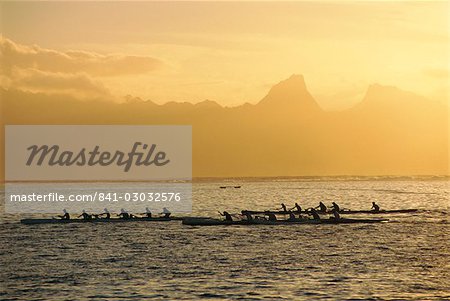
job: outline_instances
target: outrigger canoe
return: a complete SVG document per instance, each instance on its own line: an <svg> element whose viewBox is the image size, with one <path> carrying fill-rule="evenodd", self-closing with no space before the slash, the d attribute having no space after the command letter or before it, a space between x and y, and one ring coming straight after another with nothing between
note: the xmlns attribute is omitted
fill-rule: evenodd
<svg viewBox="0 0 450 301"><path fill-rule="evenodd" d="M373 223L387 222L387 219L348 219L344 218L338 219L332 219L334 218L317 220L309 219L283 220L272 221L261 219L247 220L243 220L229 221L217 219L209 218L183 218L182 224L186 225L195 226L206 226L229 225L279 225L302 224L351 224L360 223L364 224Z"/></svg>
<svg viewBox="0 0 450 301"><path fill-rule="evenodd" d="M379 211L371 210L340 210L339 213L342 214L388 214L407 213L413 213L418 211L418 209L399 209L395 210L377 210Z"/></svg>
<svg viewBox="0 0 450 301"><path fill-rule="evenodd" d="M157 218L159 217L151 218L144 217L140 218L131 218L127 219L117 218L104 219L106 218L90 219L55 219L57 218L51 219L22 219L20 222L23 224L31 225L32 224L60 224L83 223L112 223L135 222L162 222L182 220L184 217L175 217L163 218L165 217Z"/></svg>
<svg viewBox="0 0 450 301"><path fill-rule="evenodd" d="M396 210L377 210L379 211L371 210L340 210L339 213L342 214L386 214L409 213L413 213L418 211L418 209L400 209ZM281 215L286 215L291 213L288 211L256 211L244 210L240 212L245 215L246 214L256 215L257 214L264 214L271 213ZM304 214L309 212L307 211L300 211L302 212L294 211L290 211L295 214L302 213ZM323 212L317 210L317 213L322 214L331 214L331 211Z"/></svg>

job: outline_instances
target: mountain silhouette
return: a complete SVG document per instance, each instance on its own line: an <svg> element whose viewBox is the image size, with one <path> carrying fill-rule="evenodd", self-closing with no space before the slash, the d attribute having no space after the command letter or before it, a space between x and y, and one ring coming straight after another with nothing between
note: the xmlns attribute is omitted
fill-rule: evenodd
<svg viewBox="0 0 450 301"><path fill-rule="evenodd" d="M308 91L303 76L294 74L287 79L280 82L272 87L268 93L257 105L264 108L286 111L287 110L296 110L297 112L312 113L316 113L321 111L320 107L312 96Z"/></svg>
<svg viewBox="0 0 450 301"><path fill-rule="evenodd" d="M377 84L370 85L362 101L354 107L354 109L369 110L376 110L395 111L399 113L410 108L414 109L418 106L438 105L438 103L430 102L426 98L407 91L404 91L396 87Z"/></svg>
<svg viewBox="0 0 450 301"><path fill-rule="evenodd" d="M230 108L221 106L213 101L207 100L196 104L171 102L161 105L131 97L124 104L103 100L82 101L66 95L50 95L11 89L1 89L1 105L3 112L2 124L153 124L157 125L188 124L193 126L193 175L197 177L270 176L370 175L449 175L448 128L448 108L441 104L398 88L376 84L369 87L362 101L352 108L338 112L329 112L322 110L308 91L302 75L295 75L273 86L265 97L255 105L247 104ZM1 161L4 167L4 146L0 149ZM2 130L1 137L4 144Z"/></svg>

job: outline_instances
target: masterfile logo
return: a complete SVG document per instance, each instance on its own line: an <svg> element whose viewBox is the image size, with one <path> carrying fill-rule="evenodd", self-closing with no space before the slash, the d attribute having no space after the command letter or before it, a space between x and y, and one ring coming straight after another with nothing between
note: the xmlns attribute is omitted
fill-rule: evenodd
<svg viewBox="0 0 450 301"><path fill-rule="evenodd" d="M56 126L52 125L34 126L8 125L6 129L6 181L94 181L185 180L190 180L192 176L192 135L191 126L94 126L68 125Z"/></svg>
<svg viewBox="0 0 450 301"><path fill-rule="evenodd" d="M74 165L79 166L108 166L112 164L119 166L123 166L123 171L128 172L133 164L139 166L143 165L148 166L150 165L161 166L168 164L170 160L166 158L166 153L163 151L158 151L154 155L157 145L153 144L149 147L146 143L135 142L130 152L126 153L119 151L112 152L106 151L100 151L100 146L96 145L92 151L87 151L83 147L79 152L65 151L60 151L60 147L57 145L50 146L46 145L39 146L33 145L26 149L30 151L30 155L26 163L27 166L34 164L41 166L45 163L50 166L70 166ZM143 151L138 151L140 147Z"/></svg>
<svg viewBox="0 0 450 301"><path fill-rule="evenodd" d="M145 212L160 212L165 209L175 213L186 213L192 210L192 135L191 126L46 126L31 126L11 125L6 127L6 161L5 210L9 213L60 213L64 211L75 212L102 212L106 210L113 213L120 212L125 209L138 214Z"/></svg>

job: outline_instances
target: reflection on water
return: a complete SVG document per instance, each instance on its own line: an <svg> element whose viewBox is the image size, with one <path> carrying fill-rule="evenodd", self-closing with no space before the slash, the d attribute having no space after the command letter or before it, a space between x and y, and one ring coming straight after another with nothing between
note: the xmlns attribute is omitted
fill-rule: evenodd
<svg viewBox="0 0 450 301"><path fill-rule="evenodd" d="M305 207L315 205L320 199L327 202L336 201L344 208L361 209L370 208L370 202L375 199L383 208L419 208L428 210L411 215L390 215L392 223L363 225L327 225L200 227L183 226L178 222L154 223L42 225L26 226L17 223L21 216L3 216L0 226L1 289L0 299L87 300L143 299L190 300L194 299L287 300L397 299L420 300L428 299L441 300L450 298L450 222L449 181L335 181L331 182L309 181L262 181L258 182L240 182L242 189L219 189L221 183L194 183L194 215L217 216L217 210L238 211L244 209L276 208L280 202L292 204L295 200Z"/></svg>

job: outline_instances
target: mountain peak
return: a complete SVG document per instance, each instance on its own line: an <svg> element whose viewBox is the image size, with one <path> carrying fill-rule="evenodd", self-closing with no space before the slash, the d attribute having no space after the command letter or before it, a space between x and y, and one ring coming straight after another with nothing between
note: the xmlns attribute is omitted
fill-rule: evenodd
<svg viewBox="0 0 450 301"><path fill-rule="evenodd" d="M278 90L285 89L300 91L305 91L307 90L305 82L303 75L299 74L292 74L290 77L280 82L272 87L271 92L274 90Z"/></svg>
<svg viewBox="0 0 450 301"><path fill-rule="evenodd" d="M394 86L383 85L378 83L370 84L367 90L366 96L369 96L383 94L396 94L404 92L400 89Z"/></svg>
<svg viewBox="0 0 450 301"><path fill-rule="evenodd" d="M304 76L301 74L292 74L289 78L279 83L291 83L301 85L306 89L306 85L305 83Z"/></svg>
<svg viewBox="0 0 450 301"><path fill-rule="evenodd" d="M420 95L415 94L411 92L405 91L397 87L393 86L384 85L378 84L371 84L368 89L365 96L365 101L377 101L389 99L398 101L401 100L412 100L420 98L423 99Z"/></svg>
<svg viewBox="0 0 450 301"><path fill-rule="evenodd" d="M419 95L406 91L394 86L383 85L376 83L369 86L365 95L361 103L357 104L355 107L356 109L360 109L364 108L370 110L380 110L399 111L403 111L411 107L419 105L426 103L425 98Z"/></svg>
<svg viewBox="0 0 450 301"><path fill-rule="evenodd" d="M217 102L207 99L205 100L195 104L195 107L208 108L221 108L221 107Z"/></svg>
<svg viewBox="0 0 450 301"><path fill-rule="evenodd" d="M297 74L293 74L287 79L280 82L272 87L269 92L258 104L261 106L269 106L278 109L289 109L298 108L304 111L309 111L313 110L316 111L321 110L317 103L308 91L305 82L303 75Z"/></svg>

